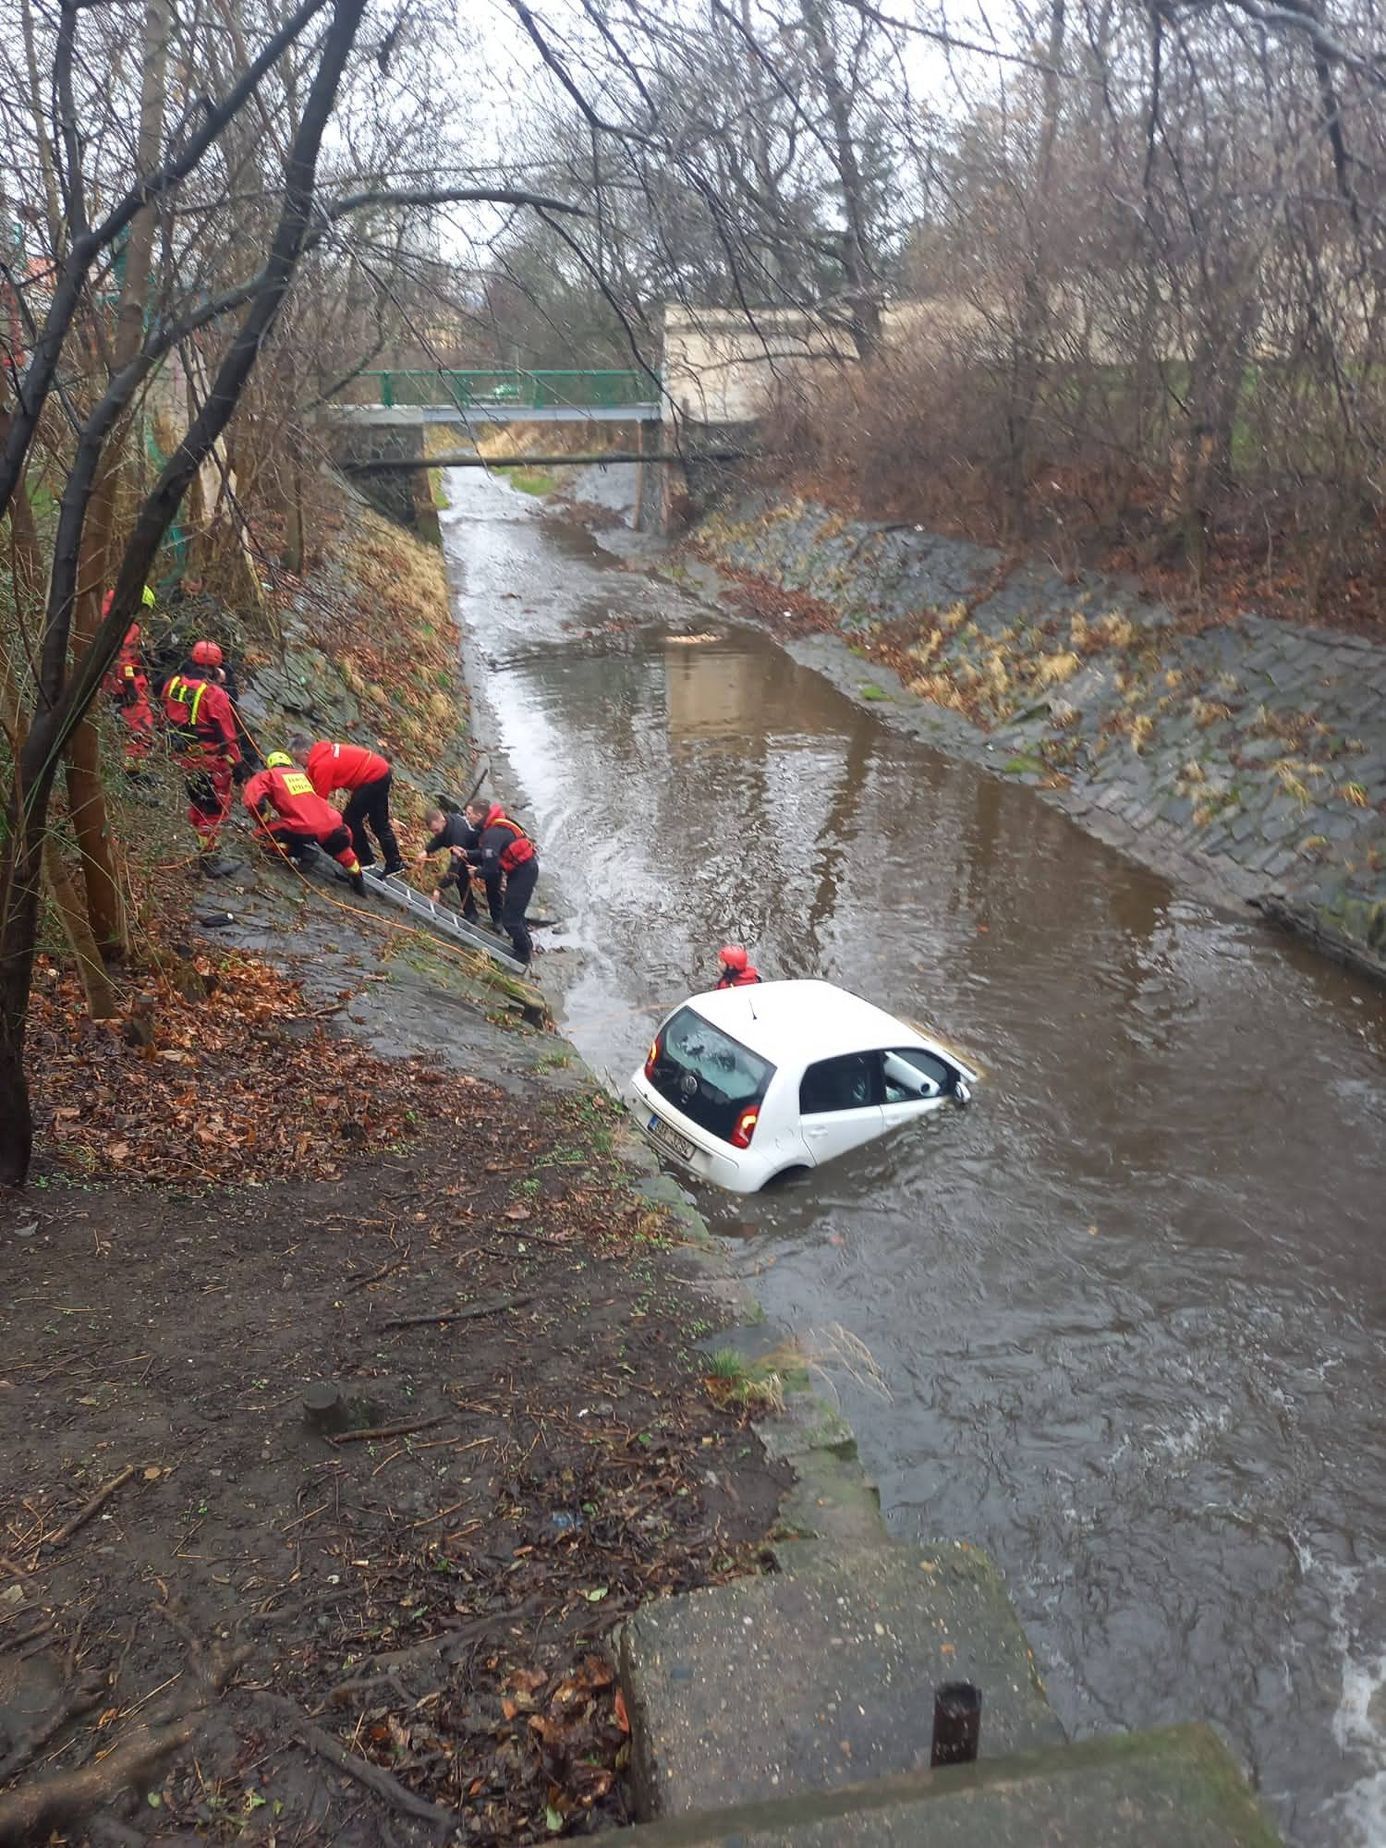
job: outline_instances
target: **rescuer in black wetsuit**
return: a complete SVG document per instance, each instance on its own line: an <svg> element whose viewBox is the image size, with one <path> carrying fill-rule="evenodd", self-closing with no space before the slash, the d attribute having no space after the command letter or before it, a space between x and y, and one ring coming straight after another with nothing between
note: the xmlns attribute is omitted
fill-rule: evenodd
<svg viewBox="0 0 1386 1848"><path fill-rule="evenodd" d="M536 846L521 826L507 815L499 804L476 799L467 806L465 819L478 833L477 845L469 849L453 849L481 872L494 918L499 908L500 925L510 935L517 960L527 965L533 957L533 943L526 920L526 911L536 888L539 868Z"/></svg>
<svg viewBox="0 0 1386 1848"><path fill-rule="evenodd" d="M448 887L455 887L459 900L461 917L474 922L479 914L472 883L472 867L465 855L478 847L481 832L461 813L439 807L429 811L426 819L433 833L425 846L415 857L415 864L421 868L431 855L444 850L457 849L462 851L450 854L448 865L440 877L432 895L436 902ZM491 908L493 928L501 930L501 894L497 888Z"/></svg>

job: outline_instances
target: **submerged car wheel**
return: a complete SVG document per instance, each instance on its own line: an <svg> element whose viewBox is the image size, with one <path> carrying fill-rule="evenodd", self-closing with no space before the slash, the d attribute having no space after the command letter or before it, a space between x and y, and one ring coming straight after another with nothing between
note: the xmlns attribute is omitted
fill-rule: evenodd
<svg viewBox="0 0 1386 1848"><path fill-rule="evenodd" d="M810 1173L808 1165L796 1164L785 1168L772 1175L763 1183L761 1191L777 1189Z"/></svg>

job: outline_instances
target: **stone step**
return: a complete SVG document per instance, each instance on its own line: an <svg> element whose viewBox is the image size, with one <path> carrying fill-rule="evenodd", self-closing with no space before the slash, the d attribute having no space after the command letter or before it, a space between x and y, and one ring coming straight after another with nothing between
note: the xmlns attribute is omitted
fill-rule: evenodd
<svg viewBox="0 0 1386 1848"><path fill-rule="evenodd" d="M1277 1848L1278 1840L1229 1754L1209 1728L1193 1725L1087 1741L1077 1745L822 1792L813 1792L638 1827L623 1838L633 1848Z"/></svg>
<svg viewBox="0 0 1386 1848"><path fill-rule="evenodd" d="M621 1676L632 1729L632 1769L639 1816L666 1817L922 1770L929 1764L935 1689L945 1681L970 1680L982 1689L981 1755L987 1759L1064 1742L999 1572L986 1553L965 1544L879 1545L840 1551L803 1541L780 1549L783 1571L682 1595L643 1609L624 1626L620 1641Z"/></svg>

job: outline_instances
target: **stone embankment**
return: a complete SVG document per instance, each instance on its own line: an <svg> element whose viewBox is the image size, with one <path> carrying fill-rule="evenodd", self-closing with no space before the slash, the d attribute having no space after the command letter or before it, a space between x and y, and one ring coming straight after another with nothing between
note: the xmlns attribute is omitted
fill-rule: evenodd
<svg viewBox="0 0 1386 1848"><path fill-rule="evenodd" d="M1097 574L1060 574L1039 561L1013 563L992 549L913 528L854 522L813 503L749 501L714 514L696 530L694 552L756 586L762 608L769 589L794 593L790 628L835 630L873 665L835 678L858 696L893 702L892 718L932 741L1035 787L1089 828L1151 865L1252 904L1379 974L1386 973L1386 649L1358 637L1246 616L1226 623L1190 619L1145 596L1135 583Z"/></svg>

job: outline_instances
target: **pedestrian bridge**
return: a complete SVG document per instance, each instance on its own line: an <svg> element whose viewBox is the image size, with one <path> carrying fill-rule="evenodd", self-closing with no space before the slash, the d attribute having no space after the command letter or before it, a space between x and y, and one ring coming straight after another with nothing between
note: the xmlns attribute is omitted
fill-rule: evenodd
<svg viewBox="0 0 1386 1848"><path fill-rule="evenodd" d="M329 411L334 420L355 426L405 428L436 424L473 425L515 422L653 422L662 417L658 380L645 370L595 369L555 370L491 369L366 371L357 375Z"/></svg>

